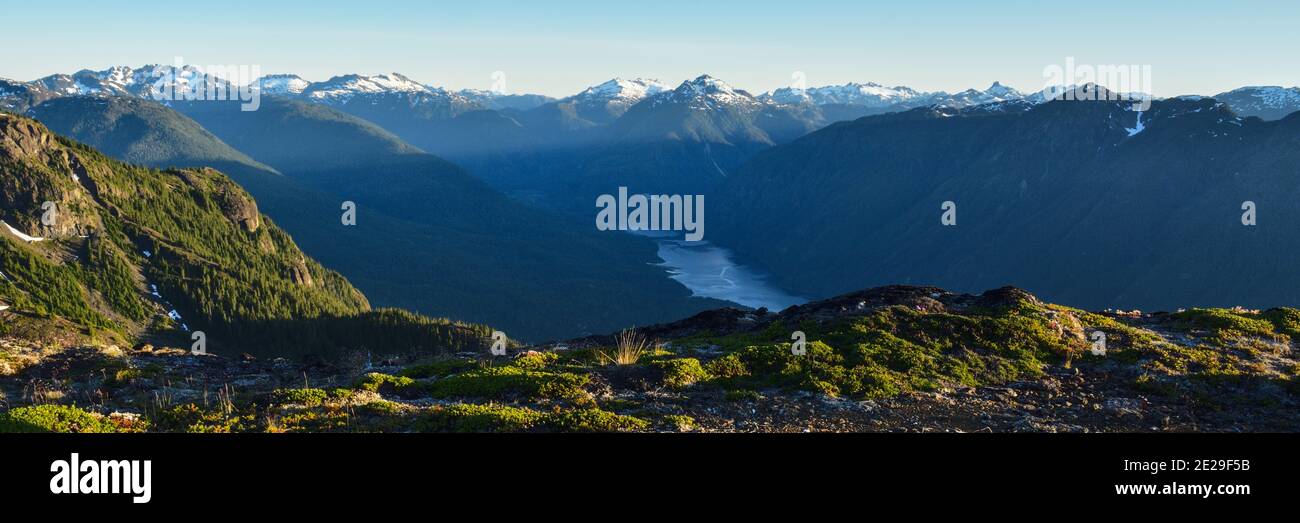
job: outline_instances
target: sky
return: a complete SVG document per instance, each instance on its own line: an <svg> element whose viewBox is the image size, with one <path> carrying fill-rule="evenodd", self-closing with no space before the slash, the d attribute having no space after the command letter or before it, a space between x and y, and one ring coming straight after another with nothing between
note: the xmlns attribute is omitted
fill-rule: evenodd
<svg viewBox="0 0 1300 523"><path fill-rule="evenodd" d="M757 94L788 85L800 73L809 87L853 82L904 85L925 91L985 88L995 81L1026 91L1046 86L1044 69L1070 60L1083 66L1136 65L1151 71L1147 91L1160 96L1212 94L1247 85L1300 85L1296 54L1300 47L1300 3L1293 0L1066 2L1004 0L976 3L944 0L872 1L795 1L661 0L652 2L538 1L396 1L172 2L162 3L68 0L56 3L0 0L6 20L0 77L19 80L117 65L171 64L179 57L193 65L257 65L263 74L293 73L315 82L335 75L399 72L423 83L455 89L490 89L495 71L504 72L507 92L566 96L614 77L654 78L673 85L705 73Z"/></svg>

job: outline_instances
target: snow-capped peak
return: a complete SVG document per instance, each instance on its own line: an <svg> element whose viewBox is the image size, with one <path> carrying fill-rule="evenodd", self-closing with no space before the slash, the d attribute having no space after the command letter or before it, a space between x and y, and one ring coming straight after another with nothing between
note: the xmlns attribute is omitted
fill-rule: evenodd
<svg viewBox="0 0 1300 523"><path fill-rule="evenodd" d="M682 92L694 95L711 95L715 94L730 95L736 95L738 91L725 82L705 74L691 80L683 82L676 90Z"/></svg>
<svg viewBox="0 0 1300 523"><path fill-rule="evenodd" d="M748 108L763 105L746 91L737 89L722 81L706 74L684 82L678 88L653 96L654 104L673 103L686 103L697 109L715 109L721 106Z"/></svg>
<svg viewBox="0 0 1300 523"><path fill-rule="evenodd" d="M873 107L883 107L895 105L919 98L925 94L907 87L886 87L876 83L869 82L865 84L857 83L801 89L791 87L781 88L764 95L762 99L781 104L794 104L811 103L815 105L840 104Z"/></svg>
<svg viewBox="0 0 1300 523"><path fill-rule="evenodd" d="M297 75L289 74L273 74L271 75L266 75L258 79L258 85L262 94L269 95L298 95L308 88L311 84Z"/></svg>
<svg viewBox="0 0 1300 523"><path fill-rule="evenodd" d="M633 104L649 96L668 90L668 86L656 80L639 78L631 79L615 78L587 89L569 98L582 101L616 101L629 104Z"/></svg>
<svg viewBox="0 0 1300 523"><path fill-rule="evenodd" d="M177 66L152 64L136 68L117 66L100 71L83 70L70 74L57 74L38 79L35 83L59 95L128 95L148 98L161 91L183 92L205 90L209 82L221 85L229 85L228 81L204 73L202 69L191 65Z"/></svg>
<svg viewBox="0 0 1300 523"><path fill-rule="evenodd" d="M1013 88L1004 85L999 82L995 81L989 88L984 91L985 94L997 99L997 101L1004 101L1024 98L1024 94Z"/></svg>
<svg viewBox="0 0 1300 523"><path fill-rule="evenodd" d="M406 93L424 93L432 92L428 87L405 76L397 73L369 76L353 74L333 77L323 82L311 84L302 92L307 96L320 101L333 102L344 102L359 94Z"/></svg>

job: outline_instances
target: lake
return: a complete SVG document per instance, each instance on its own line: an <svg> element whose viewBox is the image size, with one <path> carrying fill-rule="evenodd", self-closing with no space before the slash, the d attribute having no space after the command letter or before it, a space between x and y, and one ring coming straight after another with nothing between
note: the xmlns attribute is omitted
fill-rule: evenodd
<svg viewBox="0 0 1300 523"><path fill-rule="evenodd" d="M663 262L659 264L667 270L669 277L687 287L696 296L726 300L753 308L765 307L772 311L779 311L791 305L806 303L806 299L788 293L769 283L764 275L753 269L737 264L730 250L702 241L689 242L682 240L658 239L658 255Z"/></svg>

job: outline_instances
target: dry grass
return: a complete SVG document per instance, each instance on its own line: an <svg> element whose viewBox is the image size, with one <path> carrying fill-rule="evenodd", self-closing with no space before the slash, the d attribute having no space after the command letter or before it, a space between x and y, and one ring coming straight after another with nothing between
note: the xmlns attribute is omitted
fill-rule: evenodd
<svg viewBox="0 0 1300 523"><path fill-rule="evenodd" d="M652 352L655 346L648 339L629 329L621 332L616 339L616 347L611 351L597 350L596 354L603 364L626 365L635 365L641 357Z"/></svg>

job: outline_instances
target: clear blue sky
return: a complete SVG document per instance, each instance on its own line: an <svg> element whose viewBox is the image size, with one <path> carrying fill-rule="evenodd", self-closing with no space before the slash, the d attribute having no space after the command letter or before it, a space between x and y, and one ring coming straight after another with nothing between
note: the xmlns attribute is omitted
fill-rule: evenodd
<svg viewBox="0 0 1300 523"><path fill-rule="evenodd" d="M52 73L150 63L171 63L176 55L193 64L257 64L263 73L292 72L314 81L338 74L400 72L428 84L456 88L490 88L492 71L505 71L508 90L563 96L615 76L657 78L673 84L705 72L756 93L787 85L793 71L805 72L810 86L869 81L928 90L984 88L995 80L1026 90L1043 87L1043 68L1072 56L1081 64L1149 64L1156 95L1211 94L1244 85L1300 85L1300 1L1286 0L1088 2L895 0L742 2L711 0L627 2L549 1L416 1L216 2L66 1L54 3L0 0L5 19L0 77L29 80Z"/></svg>

